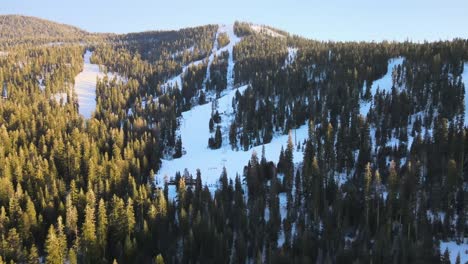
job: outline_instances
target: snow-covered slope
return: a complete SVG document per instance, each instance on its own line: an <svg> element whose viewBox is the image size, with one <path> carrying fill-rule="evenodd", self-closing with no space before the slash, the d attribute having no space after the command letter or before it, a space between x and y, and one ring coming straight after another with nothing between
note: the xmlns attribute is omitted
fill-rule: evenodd
<svg viewBox="0 0 468 264"><path fill-rule="evenodd" d="M468 261L468 242L465 241L464 243L458 244L454 241L445 242L441 241L440 244L440 254L443 255L446 249L448 249L450 254L450 262L452 263L456 263L456 259L458 254L460 254L460 258L461 262L459 263L467 263Z"/></svg>
<svg viewBox="0 0 468 264"><path fill-rule="evenodd" d="M242 176L243 168L248 162L254 149L260 155L263 146L258 146L247 151L233 151L228 143L227 131L230 115L232 118L233 110L231 104L237 90L242 93L248 86L243 86L230 91L218 100L218 110L223 118L223 146L217 150L212 150L208 148L208 138L211 136L208 125L211 116L212 104L208 103L204 105L197 106L190 110L182 114L180 129L180 133L183 143L185 153L180 159L166 160L162 160L162 166L157 176L158 183L162 183L164 176L173 177L177 171L183 172L185 168L194 176L197 168L201 169L203 181L208 184L213 184L217 182L224 166L226 167L229 177L234 178L238 172ZM274 138L271 143L265 144L266 158L269 160L277 161L282 146L286 146L288 135L283 135ZM307 125L298 128L295 134L298 142L302 142L307 136ZM295 163L302 160L302 152L295 152Z"/></svg>
<svg viewBox="0 0 468 264"><path fill-rule="evenodd" d="M273 37L277 37L284 38L285 36L275 31L270 29L270 28L260 25L252 25L250 26L252 30L258 33L265 34Z"/></svg>
<svg viewBox="0 0 468 264"><path fill-rule="evenodd" d="M360 114L365 117L369 112L374 95L376 94L378 90L382 92L390 93L393 85L393 73L395 69L403 64L404 58L403 57L399 57L388 60L387 73L381 78L373 82L371 88L371 101L360 101ZM366 83L364 83L363 91L366 87Z"/></svg>
<svg viewBox="0 0 468 264"><path fill-rule="evenodd" d="M297 53L298 49L293 47L288 47L288 55L285 60L283 68L287 67L287 66L292 64L295 60L297 56Z"/></svg>
<svg viewBox="0 0 468 264"><path fill-rule="evenodd" d="M216 184L221 174L223 167L226 167L228 177L233 178L238 174L242 175L244 166L248 163L254 150L261 156L262 146L258 146L253 148L248 151L236 151L232 150L228 142L227 132L229 121L229 117L233 117L232 99L238 89L242 93L248 86L243 86L237 89L230 90L218 100L218 110L222 116L222 125L223 143L221 148L216 150L212 150L208 148L208 139L211 135L208 126L211 115L212 107L212 103L197 106L182 114L180 129L180 133L182 140L185 153L181 158L170 160L162 160L162 166L156 177L157 184L162 184L164 176L173 177L177 171L183 172L185 168L194 176L197 169L200 169L203 182L209 185ZM281 147L286 147L288 135L275 136L270 144L265 144L265 155L268 160L277 161L280 153ZM292 133L297 142L302 142L307 136L307 125L304 125ZM294 159L297 163L302 160L302 152L294 151Z"/></svg>
<svg viewBox="0 0 468 264"><path fill-rule="evenodd" d="M235 36L233 25L219 25L218 30L216 34L214 39L213 48L210 54L207 58L189 63L189 64L184 66L180 74L168 80L161 86L163 89L167 89L169 87L173 87L177 84L178 88L181 89L182 87L182 78L187 69L192 66L196 66L206 60L208 60L208 65L204 83L210 78L210 68L215 56L219 56L222 52L227 51L229 52L228 66L227 73L227 88L233 87L234 82L233 69L234 71L233 47L242 40L236 34ZM228 36L230 41L229 44L221 48L218 47L217 39L220 33L226 33Z"/></svg>
<svg viewBox="0 0 468 264"><path fill-rule="evenodd" d="M182 68L182 72L176 76L168 80L161 86L163 89L167 89L170 87L175 87L177 83L177 85L178 89L182 89L182 77L189 67L196 66L203 62L205 60L201 59L203 60L198 60L190 63Z"/></svg>
<svg viewBox="0 0 468 264"><path fill-rule="evenodd" d="M74 89L78 97L79 113L85 117L86 119L90 118L92 114L96 107L96 90L97 78L102 78L106 75L99 70L99 65L90 63L90 59L93 53L91 51L87 50L84 55L84 64L83 71L78 74L75 78L75 85ZM108 73L108 77L112 78L117 75Z"/></svg>
<svg viewBox="0 0 468 264"><path fill-rule="evenodd" d="M200 169L203 182L212 186L216 184L221 174L224 166L230 178L234 178L238 174L242 176L244 167L250 159L253 151L256 151L260 157L262 150L262 146L258 146L246 151L234 151L229 144L228 133L229 135L229 126L234 116L234 110L232 106L232 101L237 91L243 93L248 86L234 87L234 78L233 73L235 62L233 59L233 47L242 40L234 34L233 25L219 25L212 51L208 59L207 73L205 79L205 83L209 76L209 69L213 60L215 55L220 55L223 51L228 51L229 55L227 73L227 88L217 100L217 109L222 118L221 129L223 137L223 143L221 149L213 150L208 148L208 140L211 135L209 128L209 120L212 114L212 103L196 106L190 110L183 113L180 119L180 126L178 132L181 137L184 151L184 155L180 158L168 160L162 160L162 165L156 177L157 184L163 184L165 177L170 178L175 176L178 171L183 173L186 168L190 174L195 175L197 169ZM286 147L288 135L279 135L274 137L270 143L265 145L265 155L268 160L277 161L282 147ZM293 132L293 138L298 142L302 142L307 136L307 124ZM230 41L229 44L221 48L218 47L216 39L220 33L227 33ZM198 61L185 66L181 74L168 81L165 85L173 85L177 82L180 85L183 74L187 68ZM294 156L295 163L301 161L303 156L301 151L295 151ZM290 52L289 61L294 61L296 50L291 47ZM207 93L207 98L213 100L215 99L213 94Z"/></svg>

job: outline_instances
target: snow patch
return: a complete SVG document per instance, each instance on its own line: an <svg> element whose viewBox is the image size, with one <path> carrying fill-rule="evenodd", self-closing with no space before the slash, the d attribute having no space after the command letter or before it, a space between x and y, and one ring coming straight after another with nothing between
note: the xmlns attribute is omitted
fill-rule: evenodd
<svg viewBox="0 0 468 264"><path fill-rule="evenodd" d="M371 99L368 101L361 100L360 105L360 112L361 116L366 117L369 112L371 104L375 95L378 91L387 93L391 93L392 86L394 85L393 76L394 76L394 72L398 67L402 65L405 59L402 57L399 57L388 60L387 73L381 78L373 82L371 88ZM364 93L366 88L366 82L364 82L364 88L363 86Z"/></svg>
<svg viewBox="0 0 468 264"><path fill-rule="evenodd" d="M458 254L460 254L460 258L461 262L459 263L467 263L468 261L468 242L466 238L464 242L463 240L463 243L458 244L454 241L450 241L446 242L440 241L440 254L443 255L446 249L448 249L450 253L450 262L452 263L456 263L456 259Z"/></svg>
<svg viewBox="0 0 468 264"><path fill-rule="evenodd" d="M285 38L285 36L267 27L260 25L250 25L251 29L257 33L264 34L265 34L272 37L276 37Z"/></svg>
<svg viewBox="0 0 468 264"><path fill-rule="evenodd" d="M90 59L92 55L92 51L86 50L84 57L84 64L83 71L78 74L75 78L75 85L74 89L78 97L79 113L87 119L91 118L91 116L94 111L96 107L96 86L98 78L103 78L106 74L100 71L99 65L90 63ZM115 77L119 77L115 74L109 73L107 75L110 80Z"/></svg>
<svg viewBox="0 0 468 264"><path fill-rule="evenodd" d="M297 54L298 49L293 47L288 47L288 54L285 60L283 69L284 68L290 65L295 61Z"/></svg>

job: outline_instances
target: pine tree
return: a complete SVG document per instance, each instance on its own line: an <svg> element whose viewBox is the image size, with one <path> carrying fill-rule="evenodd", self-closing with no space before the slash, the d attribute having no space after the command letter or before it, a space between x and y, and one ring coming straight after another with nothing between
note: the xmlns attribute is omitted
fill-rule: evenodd
<svg viewBox="0 0 468 264"><path fill-rule="evenodd" d="M173 156L174 158L178 158L182 157L182 141L180 136L179 136L176 142L175 148L175 152Z"/></svg>
<svg viewBox="0 0 468 264"><path fill-rule="evenodd" d="M166 217L167 213L167 202L163 192L162 189L160 189L158 190L157 201L157 206L158 214L162 217Z"/></svg>
<svg viewBox="0 0 468 264"><path fill-rule="evenodd" d="M50 225L45 245L46 257L46 263L49 264L61 264L66 260L62 257L64 256L63 252L65 250L61 247L59 239L57 237L56 231L53 225Z"/></svg>
<svg viewBox="0 0 468 264"><path fill-rule="evenodd" d="M101 198L99 202L98 209L97 229L96 233L97 237L97 243L99 247L101 256L105 257L106 253L107 241L107 227L108 223L107 214L105 203L103 199Z"/></svg>
<svg viewBox="0 0 468 264"><path fill-rule="evenodd" d="M292 185L294 173L294 165L293 158L294 144L293 144L291 132L290 132L288 136L288 140L287 147L284 153L284 171L285 175L284 176L284 180L283 184L285 188L288 192L292 189Z"/></svg>
<svg viewBox="0 0 468 264"><path fill-rule="evenodd" d="M59 216L57 220L57 228L56 235L58 243L60 249L62 249L61 254L61 259L66 259L66 251L68 247L67 246L67 239L64 230L64 228L61 215Z"/></svg>
<svg viewBox="0 0 468 264"><path fill-rule="evenodd" d="M86 262L90 263L95 256L96 250L95 252L96 241L95 218L95 211L93 207L88 204L85 209L85 217L82 229L82 250L85 256Z"/></svg>
<svg viewBox="0 0 468 264"><path fill-rule="evenodd" d="M220 126L217 126L215 134L215 140L214 138L215 143L215 147L213 147L217 149L220 148L222 145L222 136L220 128Z"/></svg>
<svg viewBox="0 0 468 264"><path fill-rule="evenodd" d="M127 233L128 235L132 234L136 223L134 212L133 202L131 198L128 198L127 202L126 211L127 229Z"/></svg>
<svg viewBox="0 0 468 264"><path fill-rule="evenodd" d="M28 264L34 264L38 263L39 259L39 254L36 246L33 244L30 249L27 261ZM0 258L1 259L1 255ZM1 264L1 260L0 261Z"/></svg>
<svg viewBox="0 0 468 264"><path fill-rule="evenodd" d="M184 177L181 177L178 183L178 200L180 207L183 207L185 203L186 186L185 179Z"/></svg>
<svg viewBox="0 0 468 264"><path fill-rule="evenodd" d="M370 163L367 163L364 174L364 195L366 211L366 225L369 225L369 220L370 200L371 198L370 197L371 193L370 190L372 178L372 174L370 166Z"/></svg>
<svg viewBox="0 0 468 264"><path fill-rule="evenodd" d="M155 259L155 264L163 264L165 263L163 258L161 254L158 254Z"/></svg>
<svg viewBox="0 0 468 264"><path fill-rule="evenodd" d="M230 126L229 133L229 142L233 150L237 150L237 143L238 145L237 138L237 128L236 123L234 120Z"/></svg>

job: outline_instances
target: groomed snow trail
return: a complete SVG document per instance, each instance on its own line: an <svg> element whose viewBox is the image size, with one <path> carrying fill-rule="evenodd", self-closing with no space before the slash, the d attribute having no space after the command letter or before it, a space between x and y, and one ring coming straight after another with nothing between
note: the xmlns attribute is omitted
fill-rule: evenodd
<svg viewBox="0 0 468 264"><path fill-rule="evenodd" d="M251 157L253 151L256 151L259 158L261 157L262 149L261 145L246 151L239 150L239 151L232 150L227 135L227 131L229 120L233 115L232 101L237 89L242 94L248 86L243 86L236 89L228 91L227 94L218 99L218 110L222 116L223 143L221 148L216 150L212 150L208 148L208 139L211 135L208 124L211 116L212 103L197 106L182 114L181 122L179 131L182 139L183 146L185 153L181 158L169 160L162 160L162 165L156 177L157 184L163 185L165 175L169 178L174 177L177 171L183 173L185 168L195 177L197 169L200 169L202 177L203 183L212 186L216 185L224 167L225 167L229 178L234 179L236 174L243 175L243 167L247 164ZM271 142L265 145L265 156L267 160L277 162L282 147L286 148L288 135L280 135L273 138ZM297 142L303 142L307 137L308 130L306 125L303 126L292 132L292 138L297 140ZM294 162L301 162L303 157L302 151L294 150Z"/></svg>
<svg viewBox="0 0 468 264"><path fill-rule="evenodd" d="M393 72L397 67L402 65L405 59L402 57L399 57L388 60L387 73L381 78L373 82L371 88L371 99L368 101L362 101L361 99L360 106L360 114L365 117L366 117L370 109L374 96L377 92L378 89L381 92L385 91L387 94L390 93L393 85ZM366 83L364 83L363 91L365 91Z"/></svg>
<svg viewBox="0 0 468 264"><path fill-rule="evenodd" d="M87 119L91 118L92 114L96 107L96 87L98 78L102 78L106 75L99 70L99 65L90 63L90 59L92 55L92 51L86 50L84 57L84 64L83 71L78 74L75 78L75 84L74 88L78 98L79 110L80 114ZM117 76L116 74L108 73L108 78L113 78Z"/></svg>
<svg viewBox="0 0 468 264"><path fill-rule="evenodd" d="M223 137L221 149L213 150L208 148L208 140L212 134L209 130L209 122L212 112L212 103L195 106L190 110L183 113L180 119L180 126L178 132L181 137L184 153L180 159L162 160L162 166L156 175L156 183L162 187L165 177L170 178L174 177L177 171L183 174L185 169L195 177L197 169L200 169L203 183L211 187L213 191L225 166L229 178L234 179L237 174L243 176L243 169L250 159L254 150L260 159L262 151L262 145L254 147L246 151L240 150L236 151L231 148L228 137L230 125L234 117L234 110L232 106L232 102L237 90L242 94L249 85L234 88L234 68L233 47L243 39L235 35L233 25L219 25L212 51L208 59L207 72L215 56L225 51L229 52L227 72L227 88L217 100L217 110L223 118L220 125ZM265 156L267 160L277 162L282 147L286 149L288 135L275 135L270 143L265 144ZM293 141L302 143L307 137L309 131L306 124L292 132ZM222 33L226 33L229 37L230 43L222 48L217 46L217 36ZM168 81L165 85L171 85L181 82L181 77L188 66L202 62L198 61L185 66L181 74ZM301 162L303 158L303 152L294 150L294 162ZM290 48L290 60L294 60L295 50ZM207 98L214 99L214 95L207 94ZM206 73L205 82L209 77L209 73Z"/></svg>

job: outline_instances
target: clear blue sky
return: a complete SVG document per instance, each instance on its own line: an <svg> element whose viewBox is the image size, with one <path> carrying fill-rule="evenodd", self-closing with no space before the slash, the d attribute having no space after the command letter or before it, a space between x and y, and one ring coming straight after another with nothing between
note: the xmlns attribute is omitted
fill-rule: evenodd
<svg viewBox="0 0 468 264"><path fill-rule="evenodd" d="M238 20L270 25L305 37L323 40L401 40L410 39L416 41L446 39L457 37L468 38L468 0L324 0L320 1L310 0L232 0L228 1L216 0L126 0L2 0L0 6L0 14L21 14L39 17L77 26L91 32L108 32L121 33L163 29L174 29L211 23L220 23L229 24Z"/></svg>

